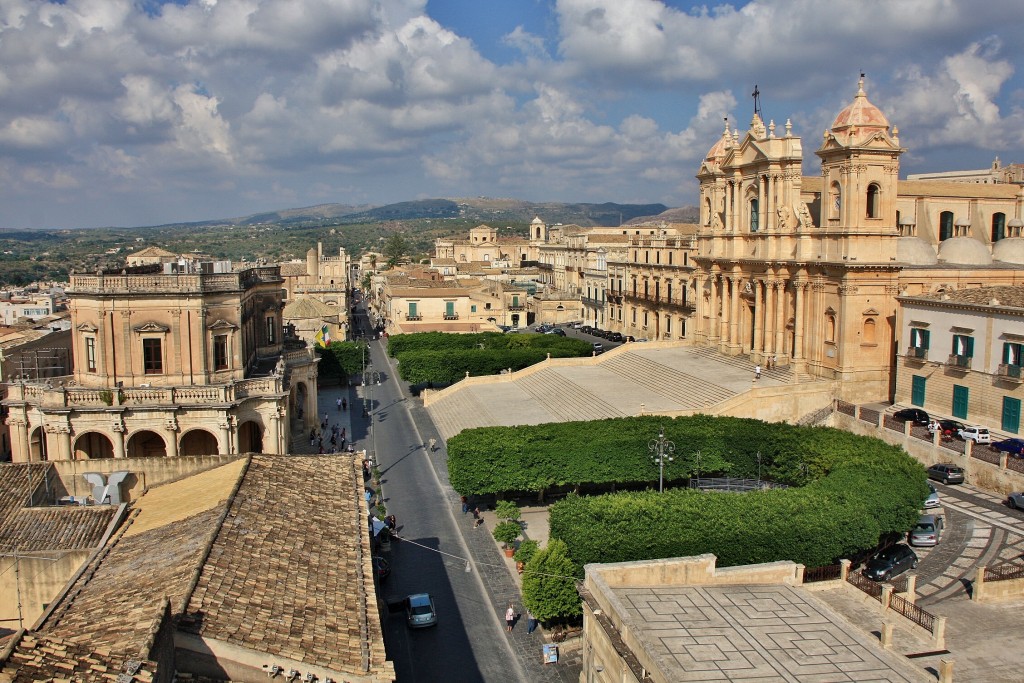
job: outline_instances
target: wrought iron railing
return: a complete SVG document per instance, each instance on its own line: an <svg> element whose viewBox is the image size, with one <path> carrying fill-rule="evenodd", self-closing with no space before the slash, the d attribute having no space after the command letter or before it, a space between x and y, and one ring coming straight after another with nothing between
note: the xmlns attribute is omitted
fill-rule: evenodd
<svg viewBox="0 0 1024 683"><path fill-rule="evenodd" d="M824 581L837 580L841 577L842 569L840 564L819 567L805 568L803 583L812 583Z"/></svg>
<svg viewBox="0 0 1024 683"><path fill-rule="evenodd" d="M865 593L874 598L880 600L882 593L882 586L876 582L872 581L858 572L850 572L847 577L847 581Z"/></svg>
<svg viewBox="0 0 1024 683"><path fill-rule="evenodd" d="M917 624L928 631L934 634L935 616L903 597L894 594L890 596L890 608L901 615Z"/></svg>
<svg viewBox="0 0 1024 683"><path fill-rule="evenodd" d="M1001 581L1015 579L1024 578L1024 565L1004 565L995 567L986 567L984 574L984 581Z"/></svg>

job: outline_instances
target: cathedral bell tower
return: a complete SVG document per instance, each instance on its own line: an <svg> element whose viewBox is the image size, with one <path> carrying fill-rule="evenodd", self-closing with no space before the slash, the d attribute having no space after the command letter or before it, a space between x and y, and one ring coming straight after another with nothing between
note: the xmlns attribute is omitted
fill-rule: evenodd
<svg viewBox="0 0 1024 683"><path fill-rule="evenodd" d="M827 229L846 233L893 234L896 229L897 184L899 169L899 157L905 150L899 146L897 129L891 129L884 114L868 100L864 88L864 76L862 73L854 100L838 114L830 129L825 131L822 144L816 153L822 159L823 191L820 224Z"/></svg>

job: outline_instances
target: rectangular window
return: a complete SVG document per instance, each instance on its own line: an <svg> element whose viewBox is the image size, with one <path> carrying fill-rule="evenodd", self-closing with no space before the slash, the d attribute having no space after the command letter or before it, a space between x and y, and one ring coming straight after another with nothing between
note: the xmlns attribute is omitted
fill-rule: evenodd
<svg viewBox="0 0 1024 683"><path fill-rule="evenodd" d="M471 313L473 313L477 312L477 306L475 305L471 305L470 309L471 311Z"/></svg>
<svg viewBox="0 0 1024 683"><path fill-rule="evenodd" d="M973 358L973 337L967 335L953 334L952 354L958 356L969 358Z"/></svg>
<svg viewBox="0 0 1024 683"><path fill-rule="evenodd" d="M416 318L418 314L417 311L417 302L408 302L408 313L407 318Z"/></svg>
<svg viewBox="0 0 1024 683"><path fill-rule="evenodd" d="M929 347L929 339L930 335L928 329L912 328L911 331L910 342L910 346L914 348L918 348L926 351Z"/></svg>
<svg viewBox="0 0 1024 683"><path fill-rule="evenodd" d="M143 338L143 352L144 374L162 374L163 370L162 365L162 343L160 339L156 338Z"/></svg>
<svg viewBox="0 0 1024 683"><path fill-rule="evenodd" d="M636 315L636 308L634 307L630 310L632 310L632 323L635 327L637 318Z"/></svg>
<svg viewBox="0 0 1024 683"><path fill-rule="evenodd" d="M672 320L670 316L666 316L665 321L665 328L666 334L671 334L672 330Z"/></svg>
<svg viewBox="0 0 1024 683"><path fill-rule="evenodd" d="M228 368L227 351L227 335L215 335L213 342L213 348L214 364L215 370L223 370Z"/></svg>
<svg viewBox="0 0 1024 683"><path fill-rule="evenodd" d="M1024 350L1024 344L1008 342L1004 342L1003 347L1002 362L1007 365L1018 366L1022 365L1022 358Z"/></svg>
<svg viewBox="0 0 1024 683"><path fill-rule="evenodd" d="M268 344L272 344L275 343L275 319L272 315L266 318L266 339Z"/></svg>
<svg viewBox="0 0 1024 683"><path fill-rule="evenodd" d="M455 303L450 301L445 303L445 316L453 316L455 312L454 307Z"/></svg>
<svg viewBox="0 0 1024 683"><path fill-rule="evenodd" d="M96 347L96 341L95 337L85 337L86 365L87 372L97 372Z"/></svg>

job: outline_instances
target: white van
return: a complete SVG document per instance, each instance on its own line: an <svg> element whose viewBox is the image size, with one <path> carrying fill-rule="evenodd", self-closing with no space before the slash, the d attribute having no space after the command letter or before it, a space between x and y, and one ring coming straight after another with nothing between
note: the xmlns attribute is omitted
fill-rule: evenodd
<svg viewBox="0 0 1024 683"><path fill-rule="evenodd" d="M979 426L967 426L959 430L959 436L963 439L973 441L977 444L991 444L991 436L988 428Z"/></svg>

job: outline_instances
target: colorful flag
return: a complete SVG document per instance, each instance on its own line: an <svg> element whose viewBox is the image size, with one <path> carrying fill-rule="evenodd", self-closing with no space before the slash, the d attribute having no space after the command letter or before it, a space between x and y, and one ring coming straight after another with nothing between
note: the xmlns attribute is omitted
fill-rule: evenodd
<svg viewBox="0 0 1024 683"><path fill-rule="evenodd" d="M324 347L328 346L331 342L328 325L323 325L320 331L316 334L315 339L315 343L319 346Z"/></svg>

